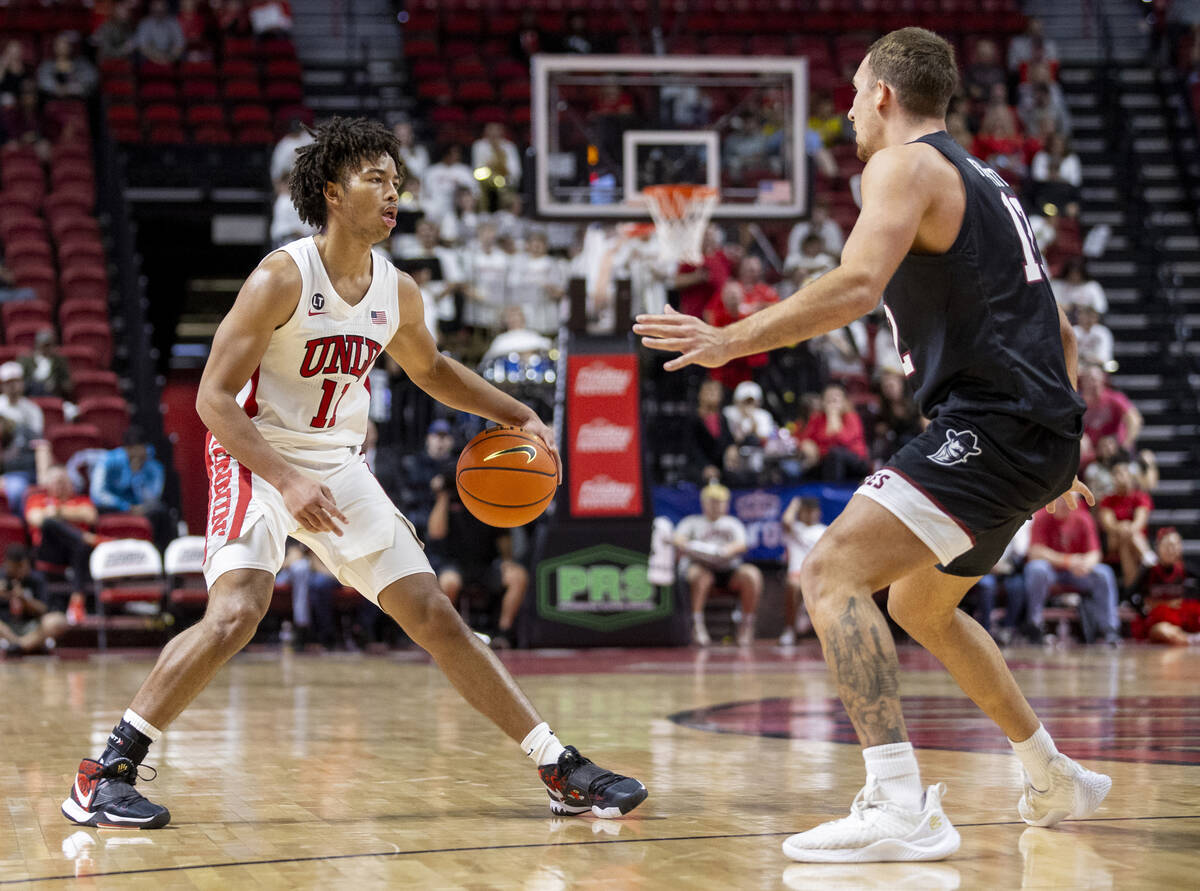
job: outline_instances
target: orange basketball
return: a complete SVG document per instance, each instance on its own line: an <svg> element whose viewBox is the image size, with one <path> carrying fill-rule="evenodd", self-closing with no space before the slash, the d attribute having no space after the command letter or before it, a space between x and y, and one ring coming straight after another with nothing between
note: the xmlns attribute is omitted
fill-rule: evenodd
<svg viewBox="0 0 1200 891"><path fill-rule="evenodd" d="M472 439L463 450L457 463L456 484L462 502L475 517L490 526L508 528L524 525L541 515L553 499L557 485L557 466L554 458L539 438L514 427L498 427L483 431Z"/></svg>

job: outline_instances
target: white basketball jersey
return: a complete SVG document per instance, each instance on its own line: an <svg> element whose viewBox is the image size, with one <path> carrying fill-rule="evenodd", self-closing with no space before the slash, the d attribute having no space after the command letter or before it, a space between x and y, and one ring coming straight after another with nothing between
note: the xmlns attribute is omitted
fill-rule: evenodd
<svg viewBox="0 0 1200 891"><path fill-rule="evenodd" d="M335 291L311 236L280 247L295 261L302 277L302 293L291 319L274 331L260 364L236 398L267 442L288 459L309 465L344 460L344 449L361 447L367 430L370 395L367 388L369 371L398 328L398 271L383 253L372 250L372 279L368 291L356 305L349 305Z"/></svg>

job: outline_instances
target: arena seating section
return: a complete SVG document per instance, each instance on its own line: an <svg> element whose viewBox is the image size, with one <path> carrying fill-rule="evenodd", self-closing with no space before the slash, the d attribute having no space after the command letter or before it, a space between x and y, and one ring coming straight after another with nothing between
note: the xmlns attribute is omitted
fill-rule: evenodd
<svg viewBox="0 0 1200 891"><path fill-rule="evenodd" d="M113 58L101 63L101 90L106 100L108 125L114 138L120 143L227 145L234 144L271 145L292 118L312 122L312 114L302 103L301 70L292 40L283 38L264 40L230 37L221 42L219 63L210 60L184 61L175 66Z"/></svg>

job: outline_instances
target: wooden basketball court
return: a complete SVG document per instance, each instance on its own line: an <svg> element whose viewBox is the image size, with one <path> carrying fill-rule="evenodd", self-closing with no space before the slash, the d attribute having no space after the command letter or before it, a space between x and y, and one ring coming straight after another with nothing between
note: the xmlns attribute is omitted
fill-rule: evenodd
<svg viewBox="0 0 1200 891"><path fill-rule="evenodd" d="M902 690L926 782L947 782L946 810L963 834L961 851L942 864L794 865L779 852L784 836L846 812L863 779L862 761L814 643L786 652L762 642L751 651L625 650L509 654L505 659L559 735L608 767L640 777L651 791L646 803L625 821L551 817L538 777L516 747L461 702L435 669L416 653L387 656L298 656L274 651L238 657L154 747L148 761L161 772L147 794L170 807L174 821L165 831L125 833L74 828L58 813L80 755L95 755L148 669L151 656L7 661L0 665L0 728L6 749L0 780L0 885L39 886L87 877L86 888L384 887L425 888L1185 888L1200 880L1200 652L1133 646L1124 649L1012 650L1009 662L1063 750L1114 776L1114 789L1096 818L1053 831L1026 827L1017 817L1018 765L1000 736L922 650L902 648Z"/></svg>

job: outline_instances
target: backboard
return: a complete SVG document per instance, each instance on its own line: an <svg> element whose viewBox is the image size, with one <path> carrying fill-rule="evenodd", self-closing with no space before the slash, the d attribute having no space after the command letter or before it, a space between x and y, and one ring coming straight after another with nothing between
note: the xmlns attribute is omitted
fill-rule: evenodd
<svg viewBox="0 0 1200 891"><path fill-rule="evenodd" d="M532 119L537 213L543 217L586 219L649 219L649 213L640 194L644 186L683 183L714 186L720 194L714 218L790 218L804 214L807 194L805 144L807 113L807 65L803 58L759 57L587 55L541 55L533 57Z"/></svg>

